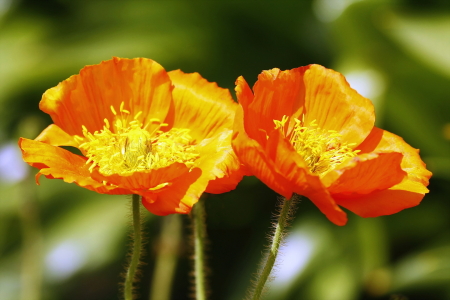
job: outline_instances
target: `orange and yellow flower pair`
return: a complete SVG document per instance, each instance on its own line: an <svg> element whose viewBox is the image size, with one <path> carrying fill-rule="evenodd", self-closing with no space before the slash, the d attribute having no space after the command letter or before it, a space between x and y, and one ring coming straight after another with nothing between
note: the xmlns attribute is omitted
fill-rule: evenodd
<svg viewBox="0 0 450 300"><path fill-rule="evenodd" d="M274 190L289 199L295 193L309 197L331 221L339 225L345 224L346 216L339 205L365 217L389 214L418 204L424 196L430 175L416 151L395 135L374 127L374 113L372 104L349 87L343 76L338 73L316 65L285 71L275 69L261 73L252 91L241 76L237 81L236 91L240 106L233 101L228 91L208 82L198 74L186 74L180 71L167 72L157 63L148 59L114 59L90 66L44 93L39 107L51 116L54 122L34 140L19 139L25 162L40 169L37 177L59 178L97 192L109 194L142 194L144 207L155 214L188 213L203 192L222 193L234 189L244 174L252 173ZM71 146L79 149L83 155L74 154L58 146Z"/></svg>

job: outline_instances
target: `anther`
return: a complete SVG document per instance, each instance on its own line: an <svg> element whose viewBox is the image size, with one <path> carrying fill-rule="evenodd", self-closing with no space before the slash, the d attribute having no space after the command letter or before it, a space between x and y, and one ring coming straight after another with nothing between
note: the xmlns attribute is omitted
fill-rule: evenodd
<svg viewBox="0 0 450 300"><path fill-rule="evenodd" d="M336 130L323 130L319 128L316 120L314 120L306 127L302 121L294 118L295 124L291 133L288 137L295 150L301 155L306 163L309 167L312 173L322 176L346 160L357 155L359 151L355 151L350 148L356 144L351 144L341 143L341 136ZM281 130L286 135L286 125L288 118L283 115L282 121L274 120L275 128ZM302 119L304 121L305 117L303 114Z"/></svg>

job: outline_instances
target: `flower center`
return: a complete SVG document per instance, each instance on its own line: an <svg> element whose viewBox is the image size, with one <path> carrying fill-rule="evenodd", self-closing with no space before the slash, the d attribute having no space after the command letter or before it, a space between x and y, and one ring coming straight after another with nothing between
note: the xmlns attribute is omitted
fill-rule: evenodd
<svg viewBox="0 0 450 300"><path fill-rule="evenodd" d="M292 130L287 136L297 153L299 153L308 166L311 172L322 177L328 172L334 169L340 164L352 157L355 157L360 150L354 150L350 147L356 143L345 143L341 142L342 135L333 130L324 130L319 127L315 120L311 122L308 126L305 126L304 121L294 118L295 124ZM286 135L287 129L287 122L289 118L283 115L282 121L274 120L275 128L280 128Z"/></svg>
<svg viewBox="0 0 450 300"><path fill-rule="evenodd" d="M91 163L89 170L92 172L95 167L99 166L99 172L105 175L118 174L124 176L143 171L165 167L176 162L184 163L186 166L191 167L198 156L196 149L188 129L173 128L165 132L159 129L168 125L162 122L158 119L151 119L150 122L157 125L157 129L150 133L138 119L142 112L138 112L131 121L128 121L131 112L123 108L124 103L122 102L119 116L112 105L111 107L112 112L116 116L111 127L107 119L104 120L105 124L102 130L90 133L84 125L82 128L84 137L77 137L77 140L81 143L79 147L85 154L88 159L86 163Z"/></svg>

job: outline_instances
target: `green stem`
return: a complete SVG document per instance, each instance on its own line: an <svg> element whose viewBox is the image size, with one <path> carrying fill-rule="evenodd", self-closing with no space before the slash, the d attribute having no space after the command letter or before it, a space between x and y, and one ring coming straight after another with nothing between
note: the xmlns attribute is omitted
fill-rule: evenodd
<svg viewBox="0 0 450 300"><path fill-rule="evenodd" d="M136 275L136 271L138 267L140 260L142 240L141 231L140 208L141 197L138 195L132 195L132 206L133 228L133 249L130 264L126 274L125 285L124 290L125 300L133 300L133 283Z"/></svg>
<svg viewBox="0 0 450 300"><path fill-rule="evenodd" d="M195 290L196 300L206 300L206 282L205 278L204 253L204 248L206 236L205 216L204 201L203 196L193 207L194 245L194 263L195 285Z"/></svg>
<svg viewBox="0 0 450 300"><path fill-rule="evenodd" d="M39 215L39 208L36 197L35 184L34 176L29 176L26 180L18 185L19 191L18 190L19 196L22 200L21 206L19 208L19 214L22 225L23 242L22 249L22 272L21 276L22 281L21 294L21 299L26 300L37 300L41 299L42 271L42 234Z"/></svg>
<svg viewBox="0 0 450 300"><path fill-rule="evenodd" d="M279 249L281 242L282 242L287 224L290 209L292 205L293 199L289 200L283 198L283 202L281 210L275 230L273 237L272 244L265 263L264 267L257 280L255 288L251 299L256 300L260 299L260 298L275 262Z"/></svg>
<svg viewBox="0 0 450 300"><path fill-rule="evenodd" d="M168 216L162 217L162 227L156 255L156 260L154 272L151 284L150 300L170 300L171 288L179 254L179 250L181 243L181 237L182 225L181 216L178 214L174 214Z"/></svg>

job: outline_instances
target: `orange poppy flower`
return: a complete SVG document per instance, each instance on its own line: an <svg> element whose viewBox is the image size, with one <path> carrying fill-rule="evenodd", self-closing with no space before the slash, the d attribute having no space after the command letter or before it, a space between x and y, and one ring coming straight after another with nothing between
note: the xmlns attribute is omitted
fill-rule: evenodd
<svg viewBox="0 0 450 300"><path fill-rule="evenodd" d="M228 91L208 82L197 73L186 74L178 70L167 73L160 65L148 58L128 59L114 58L96 65L86 66L80 72L45 92L40 103L40 109L50 115L54 123L49 126L34 140L21 138L19 142L25 162L41 170L36 176L36 181L42 174L48 178L58 178L102 194L138 194L143 196L143 204L151 212L158 215L165 215L173 213L188 213L203 192L221 193L234 189L243 176L239 163L231 147L232 127L236 105ZM70 146L78 148L83 155L77 155L58 146Z"/></svg>
<svg viewBox="0 0 450 300"><path fill-rule="evenodd" d="M334 224L343 225L347 222L346 214L339 205L363 217L371 217L392 214L406 208L418 205L428 190L426 186L431 175L418 155L418 151L404 142L402 138L374 126L375 117L372 103L352 89L341 74L318 65L312 65L285 71L275 69L261 72L252 91L242 76L237 79L236 93L240 104L236 113L232 145L240 161L257 177L272 189L288 199L295 193L308 197Z"/></svg>

